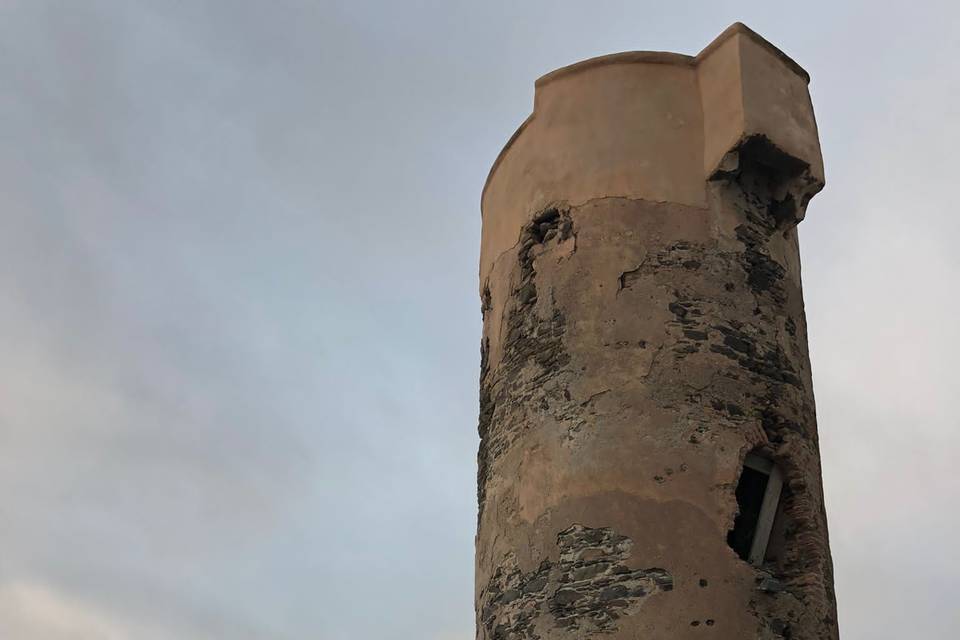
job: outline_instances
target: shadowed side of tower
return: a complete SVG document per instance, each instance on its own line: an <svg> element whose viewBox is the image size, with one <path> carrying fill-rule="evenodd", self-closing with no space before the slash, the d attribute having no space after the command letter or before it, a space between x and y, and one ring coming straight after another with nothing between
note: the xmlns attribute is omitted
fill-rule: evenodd
<svg viewBox="0 0 960 640"><path fill-rule="evenodd" d="M534 111L497 159L484 190L480 280L483 317L476 585L477 637L484 640L543 640L583 638L837 638L837 631L796 232L810 198L823 187L823 168L805 71L742 24L728 29L696 57L646 51L605 56L560 69L537 81Z"/></svg>

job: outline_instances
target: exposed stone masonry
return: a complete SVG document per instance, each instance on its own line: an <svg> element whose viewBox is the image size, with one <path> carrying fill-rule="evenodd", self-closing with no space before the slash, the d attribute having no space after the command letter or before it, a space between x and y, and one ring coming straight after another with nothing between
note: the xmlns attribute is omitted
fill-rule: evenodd
<svg viewBox="0 0 960 640"><path fill-rule="evenodd" d="M657 591L673 590L673 580L669 573L660 568L632 569L625 563L631 556L632 540L605 528L593 529L576 524L558 534L557 544L559 556L557 561L543 560L536 570L524 573L517 567L515 558L508 557L498 568L481 597L484 604L481 620L491 640L537 640L542 637L536 629L540 616L550 615L556 628L564 629L570 637L582 637L583 633L612 631L619 618L642 604L644 598Z"/></svg>
<svg viewBox="0 0 960 640"><path fill-rule="evenodd" d="M556 375L569 360L562 348L561 338L564 330L564 317L556 308L547 320L542 320L527 311L537 302L536 274L534 263L535 256L570 240L575 243L573 224L568 214L555 208L550 208L539 214L523 229L517 248L519 275L511 297L512 309L507 316L505 346L502 369L505 373L502 381L495 385L491 379L487 361L488 340L484 339L481 351L481 379L479 431L481 442L478 457L478 507L481 517L484 507L486 477L492 462L517 439L524 421L511 419L509 414L501 414L496 431L491 431L490 426L499 404L508 396L528 399L538 393L545 380ZM538 372L526 378L522 375L528 362L533 364ZM489 288L487 294L485 305L489 305Z"/></svg>

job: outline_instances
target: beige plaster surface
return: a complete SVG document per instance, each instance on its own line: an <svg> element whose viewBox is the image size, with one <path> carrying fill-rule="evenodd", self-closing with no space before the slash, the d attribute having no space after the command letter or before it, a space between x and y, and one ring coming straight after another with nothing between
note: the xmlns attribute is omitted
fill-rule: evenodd
<svg viewBox="0 0 960 640"><path fill-rule="evenodd" d="M612 194L640 199L706 206L705 179L714 173L726 153L749 136L762 135L809 166L813 180L822 188L823 170L815 119L807 90L808 76L795 62L739 22L729 28L695 57L663 52L628 52L587 60L549 73L537 80L533 112L507 144L495 162L483 191L481 207L485 219L481 248L481 281L494 258L516 241L515 227L528 219L532 212L557 200L573 204ZM488 222L486 211L496 211ZM704 169L696 167L699 158Z"/></svg>

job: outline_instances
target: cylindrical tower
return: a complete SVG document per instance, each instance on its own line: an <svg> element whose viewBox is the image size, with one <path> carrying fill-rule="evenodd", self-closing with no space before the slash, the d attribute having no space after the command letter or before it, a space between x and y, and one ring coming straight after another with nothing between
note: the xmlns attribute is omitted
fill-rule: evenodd
<svg viewBox="0 0 960 640"><path fill-rule="evenodd" d="M480 279L483 316L476 576L477 638L484 640L754 638L825 639L838 638L802 294L796 228L810 199L824 184L816 126L803 69L755 33L737 23L695 57L638 51L589 60L552 72L537 81L534 110L498 157L483 192Z"/></svg>

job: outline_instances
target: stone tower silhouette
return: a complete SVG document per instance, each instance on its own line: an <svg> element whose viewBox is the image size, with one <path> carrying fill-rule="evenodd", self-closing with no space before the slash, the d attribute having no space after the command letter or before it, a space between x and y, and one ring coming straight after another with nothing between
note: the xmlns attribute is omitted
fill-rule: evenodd
<svg viewBox="0 0 960 640"><path fill-rule="evenodd" d="M734 24L697 56L637 51L588 60L552 72L536 81L534 110L496 159L483 192L480 279L483 319L478 468L479 515L476 556L477 637L482 640L635 639L829 639L838 637L796 233L809 200L823 187L823 168L806 72L778 49L741 24Z"/></svg>

